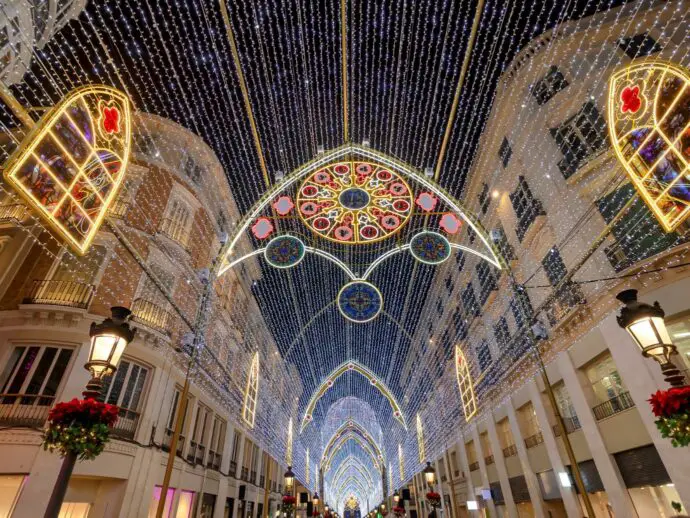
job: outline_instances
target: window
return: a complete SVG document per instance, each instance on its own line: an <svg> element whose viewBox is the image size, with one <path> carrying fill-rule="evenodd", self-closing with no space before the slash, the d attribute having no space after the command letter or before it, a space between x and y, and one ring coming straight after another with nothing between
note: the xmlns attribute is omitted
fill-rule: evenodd
<svg viewBox="0 0 690 518"><path fill-rule="evenodd" d="M208 425L213 414L209 408L200 404L197 407L196 417L194 421L194 425L191 436L190 448L187 459L193 462L202 463L204 458L207 435Z"/></svg>
<svg viewBox="0 0 690 518"><path fill-rule="evenodd" d="M224 449L225 436L226 436L227 423L217 415L213 419L212 430L211 430L209 446L209 458L207 464L209 468L219 470Z"/></svg>
<svg viewBox="0 0 690 518"><path fill-rule="evenodd" d="M460 307L456 307L453 314L452 319L453 325L457 340L464 340L467 336L468 332L466 322Z"/></svg>
<svg viewBox="0 0 690 518"><path fill-rule="evenodd" d="M486 303L492 291L496 291L498 289L495 271L493 270L493 266L486 261L481 260L476 266L477 277L479 281L480 288L479 293L479 298L482 305Z"/></svg>
<svg viewBox="0 0 690 518"><path fill-rule="evenodd" d="M148 369L127 359L123 359L114 375L105 378L103 392L106 403L117 405L120 409L117 427L131 431L132 437L136 429L140 412L140 406L143 400L142 395L143 394L148 373Z"/></svg>
<svg viewBox="0 0 690 518"><path fill-rule="evenodd" d="M517 285L513 287L513 297L510 302L510 307L514 317L517 328L521 329L529 324L534 314L534 311L528 294L524 288Z"/></svg>
<svg viewBox="0 0 690 518"><path fill-rule="evenodd" d="M505 317L500 317L496 322L493 327L494 336L499 349L503 349L508 346L510 340L510 336L509 329L507 321Z"/></svg>
<svg viewBox="0 0 690 518"><path fill-rule="evenodd" d="M510 200L517 218L516 233L519 241L522 241L530 227L538 217L546 214L540 201L534 197L528 185L524 176L518 176L518 184L515 191L510 194Z"/></svg>
<svg viewBox="0 0 690 518"><path fill-rule="evenodd" d="M585 373L591 384L595 396L598 401L603 403L615 398L627 392L613 359L609 353L605 353L604 355L598 358L585 368Z"/></svg>
<svg viewBox="0 0 690 518"><path fill-rule="evenodd" d="M473 287L470 281L465 288L462 293L462 300L464 311L465 318L468 319L479 316L480 310L475 294Z"/></svg>
<svg viewBox="0 0 690 518"><path fill-rule="evenodd" d="M665 233L657 221L650 213L645 203L637 199L617 223L613 226L612 233L616 240L614 244L607 247L604 251L609 261L616 272L620 272L638 262L654 255L677 244L680 237L675 233ZM606 223L610 223L631 197L635 195L635 188L629 183L602 197L597 203L599 211Z"/></svg>
<svg viewBox="0 0 690 518"><path fill-rule="evenodd" d="M190 208L181 199L173 198L168 206L167 216L163 221L161 228L161 232L184 247L187 247L192 221L192 216Z"/></svg>
<svg viewBox="0 0 690 518"><path fill-rule="evenodd" d="M469 366L463 353L460 346L456 346L455 352L456 372L457 380L466 421L468 421L477 413L477 408L472 379L470 373Z"/></svg>
<svg viewBox="0 0 690 518"><path fill-rule="evenodd" d="M253 427L255 423L257 399L258 399L259 375L259 354L257 351L254 355L249 371L245 393L243 411L243 420L251 427Z"/></svg>
<svg viewBox="0 0 690 518"><path fill-rule="evenodd" d="M455 259L458 271L462 270L464 266L465 260L465 256L463 252L461 251L457 251L456 254Z"/></svg>
<svg viewBox="0 0 690 518"><path fill-rule="evenodd" d="M492 360L488 342L487 340L483 340L476 349L477 359L479 367L481 372L484 372L491 364Z"/></svg>
<svg viewBox="0 0 690 518"><path fill-rule="evenodd" d="M231 454L231 461L233 462L237 462L238 458L241 438L241 434L236 431L234 433L233 440L233 444Z"/></svg>
<svg viewBox="0 0 690 518"><path fill-rule="evenodd" d="M0 517L8 517L12 516L13 511L20 494L26 478L24 475L0 475Z"/></svg>
<svg viewBox="0 0 690 518"><path fill-rule="evenodd" d="M512 155L512 151L511 146L507 138L505 136L499 150L499 157L504 168L506 168L509 162Z"/></svg>
<svg viewBox="0 0 690 518"><path fill-rule="evenodd" d="M5 405L26 405L51 406L54 400L73 353L72 349L64 347L31 345L14 346L0 378L0 392L2 396L0 404Z"/></svg>
<svg viewBox="0 0 690 518"><path fill-rule="evenodd" d="M489 195L489 186L485 181L482 185L482 191L478 194L478 198L480 206L480 210L482 214L485 214L488 210L491 199Z"/></svg>
<svg viewBox="0 0 690 518"><path fill-rule="evenodd" d="M545 105L554 95L568 86L568 83L562 73L556 66L552 66L546 76L537 81L531 89L531 93L535 98L538 105Z"/></svg>
<svg viewBox="0 0 690 518"><path fill-rule="evenodd" d="M593 102L586 102L576 114L556 128L549 130L565 158L558 163L559 169L565 178L568 178L577 171L579 167L591 157L608 146L606 123Z"/></svg>
<svg viewBox="0 0 690 518"><path fill-rule="evenodd" d="M572 421L572 418L576 418L576 412L567 390L563 382L559 382L553 389L554 394L561 416Z"/></svg>
<svg viewBox="0 0 690 518"><path fill-rule="evenodd" d="M452 273L449 273L445 280L445 285L448 295L451 295L454 289L454 281Z"/></svg>
<svg viewBox="0 0 690 518"><path fill-rule="evenodd" d="M491 231L492 242L493 241L501 256L507 261L515 260L517 258L515 254L514 250L511 244L509 243L503 227L499 224L496 228Z"/></svg>
<svg viewBox="0 0 690 518"><path fill-rule="evenodd" d="M426 460L424 440L422 420L419 412L416 416L416 426L418 446L419 459L420 463L424 463Z"/></svg>
<svg viewBox="0 0 690 518"><path fill-rule="evenodd" d="M542 265L549 281L552 286L557 286L567 274L567 269L559 251L557 247L553 246L542 260Z"/></svg>
<svg viewBox="0 0 690 518"><path fill-rule="evenodd" d="M189 154L185 154L182 160L181 169L191 181L197 184L200 182L203 170Z"/></svg>
<svg viewBox="0 0 690 518"><path fill-rule="evenodd" d="M632 59L647 56L662 50L661 46L650 36L648 32L645 32L634 36L625 38L621 38L618 42L619 47Z"/></svg>

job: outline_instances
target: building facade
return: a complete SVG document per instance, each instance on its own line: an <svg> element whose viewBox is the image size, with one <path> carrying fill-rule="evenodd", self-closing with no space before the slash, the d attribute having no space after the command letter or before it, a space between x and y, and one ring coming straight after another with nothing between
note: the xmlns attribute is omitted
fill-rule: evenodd
<svg viewBox="0 0 690 518"><path fill-rule="evenodd" d="M655 59L690 66L684 47L690 34L678 14L690 8L689 2L660 2L650 9L639 10L633 4L562 25L531 42L516 57L503 74L465 192L464 203L478 215L511 271L497 273L467 254L438 269L437 297L428 297L426 313L434 316L434 326L419 326L415 342L444 341L456 345L468 363L478 410L460 430L450 430L452 447L434 447L429 456L441 479L445 517L479 516L482 508L490 509L491 516L552 518L584 516L562 439L568 434L597 518L674 516L673 502L690 506L689 453L658 434L647 398L655 391L667 387L654 360L644 358L614 317L621 305L613 297L624 288L638 288L642 301L658 300L665 310L671 335L680 350L675 363L686 373L690 367L688 286L686 226L667 235L639 198L626 207L635 192L609 143L606 110L609 75L634 60ZM534 337L523 328L537 314L549 338L538 343L566 430L558 426L534 357ZM407 508L424 517L429 511L419 497L428 491L420 473L408 485L412 499ZM456 368L449 365L444 377L454 382L438 388L460 398ZM412 377L418 357L411 355L406 366ZM418 351L418 355L433 354L432 348ZM627 27L625 37L619 37L621 27ZM468 244L477 236L466 235Z"/></svg>
<svg viewBox="0 0 690 518"><path fill-rule="evenodd" d="M120 406L120 418L105 452L94 461L79 462L71 479L63 510L66 517L154 517L189 359L190 330L180 315L194 315L203 289L199 275L218 256L225 227L240 218L222 168L214 153L200 138L167 119L138 113L134 121L134 151L123 190L89 252L83 257L72 256L34 222L26 209L6 194L0 204L0 373L0 516L29 517L42 516L61 464L58 455L41 450L41 431L53 403L79 397L89 374L83 367L87 357L89 324L101 321L115 304L132 308L136 337L127 349L116 373L105 382L104 401ZM293 381L287 391L287 375L250 289L261 273L257 265L248 260L241 272L231 271L213 285L215 293L199 367L191 370L191 387L164 516L220 518L272 516L280 502L285 461L267 454L267 438L258 432L261 420L284 418L261 415L262 400L290 399L301 390ZM264 346L252 351L238 329L250 329ZM261 389L247 397L247 386L257 387L261 375ZM154 279L137 262L144 263Z"/></svg>

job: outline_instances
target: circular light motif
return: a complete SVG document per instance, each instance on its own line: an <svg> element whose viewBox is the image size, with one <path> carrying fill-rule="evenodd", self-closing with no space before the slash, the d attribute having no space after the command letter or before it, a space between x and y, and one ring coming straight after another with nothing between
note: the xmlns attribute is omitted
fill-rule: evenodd
<svg viewBox="0 0 690 518"><path fill-rule="evenodd" d="M330 164L307 176L297 192L296 206L300 217L307 226L318 235L332 241L345 244L359 244L375 242L386 238L398 232L407 222L411 216L414 200L412 191L401 175L378 164L366 162L347 162Z"/></svg>
<svg viewBox="0 0 690 518"><path fill-rule="evenodd" d="M451 249L449 241L442 235L436 232L430 231L425 231L417 234L411 239L410 246L410 253L419 261L428 264L439 264L445 261L450 257Z"/></svg>
<svg viewBox="0 0 690 518"><path fill-rule="evenodd" d="M365 281L352 281L344 286L339 292L337 300L338 307L342 315L349 320L354 322L361 323L367 322L374 319L378 315L382 308L383 302L382 296L378 289L370 283Z"/></svg>
<svg viewBox="0 0 690 518"><path fill-rule="evenodd" d="M288 235L284 235L275 237L269 242L264 251L264 255L267 262L272 266L278 268L287 268L292 267L300 263L304 257L305 253L305 245L299 238Z"/></svg>

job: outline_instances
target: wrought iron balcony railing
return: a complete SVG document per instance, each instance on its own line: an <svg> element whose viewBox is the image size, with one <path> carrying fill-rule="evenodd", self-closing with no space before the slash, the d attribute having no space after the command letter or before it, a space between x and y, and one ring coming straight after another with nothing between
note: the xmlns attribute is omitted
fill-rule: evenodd
<svg viewBox="0 0 690 518"><path fill-rule="evenodd" d="M0 205L0 223L9 223L18 224L24 219L26 215L26 211L27 207L21 204L10 204L6 205Z"/></svg>
<svg viewBox="0 0 690 518"><path fill-rule="evenodd" d="M144 325L161 333L169 336L171 333L171 326L173 319L171 314L161 307L154 303L143 299L135 299L132 305L132 312L134 321Z"/></svg>
<svg viewBox="0 0 690 518"><path fill-rule="evenodd" d="M93 297L94 285L74 281L52 280L35 280L29 292L22 302L25 304L42 304L87 309Z"/></svg>
<svg viewBox="0 0 690 518"><path fill-rule="evenodd" d="M593 412L597 420L601 420L614 415L627 409L634 407L635 404L630 395L629 392L624 392L611 399L593 407Z"/></svg>
<svg viewBox="0 0 690 518"><path fill-rule="evenodd" d="M469 465L469 470L471 471L475 471L479 469L479 462L477 461L470 464Z"/></svg>
<svg viewBox="0 0 690 518"><path fill-rule="evenodd" d="M564 416L563 420L565 424L566 432L569 434L581 428L581 425L577 416ZM560 426L557 424L553 426L554 434L557 437L562 435L562 431Z"/></svg>
<svg viewBox="0 0 690 518"><path fill-rule="evenodd" d="M493 454L485 457L485 463L486 465L490 465L494 463L495 462Z"/></svg>
<svg viewBox="0 0 690 518"><path fill-rule="evenodd" d="M237 476L236 475L237 467L237 462L231 459L229 469L229 474L233 477Z"/></svg>
<svg viewBox="0 0 690 518"><path fill-rule="evenodd" d="M118 218L124 218L128 211L130 206L129 203L117 200L110 206L108 213L110 216Z"/></svg>
<svg viewBox="0 0 690 518"><path fill-rule="evenodd" d="M129 440L133 440L136 432L140 416L138 412L124 408L120 408L118 420L112 430L113 435L119 438Z"/></svg>
<svg viewBox="0 0 690 518"><path fill-rule="evenodd" d="M543 436L541 432L537 432L537 433L526 438L525 439L524 441L527 449L532 448L542 443L543 443Z"/></svg>
<svg viewBox="0 0 690 518"><path fill-rule="evenodd" d="M42 428L46 421L55 398L53 396L49 396L30 394L6 394L0 394L0 425L5 426L36 428Z"/></svg>
<svg viewBox="0 0 690 518"><path fill-rule="evenodd" d="M165 452L169 451L173 433L173 430L166 428L163 440L162 448ZM177 446L176 455L182 458L182 453L184 449L185 437L180 434Z"/></svg>
<svg viewBox="0 0 690 518"><path fill-rule="evenodd" d="M216 471L220 470L221 463L222 459L222 454L212 451L214 450L209 450L209 453L207 461L207 467Z"/></svg>
<svg viewBox="0 0 690 518"><path fill-rule="evenodd" d="M189 236L189 230L187 226L174 219L167 218L161 223L160 231L169 238L175 241L185 248L188 246Z"/></svg>

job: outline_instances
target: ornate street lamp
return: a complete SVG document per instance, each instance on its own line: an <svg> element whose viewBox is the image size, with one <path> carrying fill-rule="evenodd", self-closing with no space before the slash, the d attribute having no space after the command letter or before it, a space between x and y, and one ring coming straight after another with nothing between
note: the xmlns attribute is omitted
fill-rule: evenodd
<svg viewBox="0 0 690 518"><path fill-rule="evenodd" d="M396 489L393 496L393 501L397 504L398 504L400 500L400 496L398 490Z"/></svg>
<svg viewBox="0 0 690 518"><path fill-rule="evenodd" d="M629 289L619 293L616 298L625 304L617 318L618 324L628 332L645 357L651 357L659 363L666 380L673 387L683 386L685 377L671 361L671 356L677 354L677 348L672 342L664 321L665 313L656 300L653 306L637 300L637 289Z"/></svg>
<svg viewBox="0 0 690 518"><path fill-rule="evenodd" d="M292 489L294 482L295 476L293 472L292 471L291 466L287 466L287 470L284 474L284 485L286 493L291 494Z"/></svg>
<svg viewBox="0 0 690 518"><path fill-rule="evenodd" d="M434 468L432 467L430 462L427 462L427 466L425 467L423 471L424 477L428 485L433 488L434 485L436 481L436 474Z"/></svg>
<svg viewBox="0 0 690 518"><path fill-rule="evenodd" d="M318 492L315 492L312 498L313 507L318 508L319 501L319 497Z"/></svg>
<svg viewBox="0 0 690 518"><path fill-rule="evenodd" d="M85 368L90 371L92 378L87 384L83 396L87 399L100 399L104 376L110 375L115 372L125 348L134 339L135 330L131 329L127 322L132 312L128 308L116 306L111 308L111 317L106 319L100 324L92 323L89 334L91 339L89 355ZM64 457L60 471L44 514L44 518L57 518L60 512L68 486L71 475L77 459L77 453L70 453Z"/></svg>
<svg viewBox="0 0 690 518"><path fill-rule="evenodd" d="M111 317L105 319L101 324L92 323L89 334L91 339L88 361L84 367L91 372L92 377L82 395L86 398L98 399L101 395L104 377L113 374L116 370L126 346L134 340L135 330L131 329L127 322L131 315L131 311L125 307L117 306L111 308Z"/></svg>

